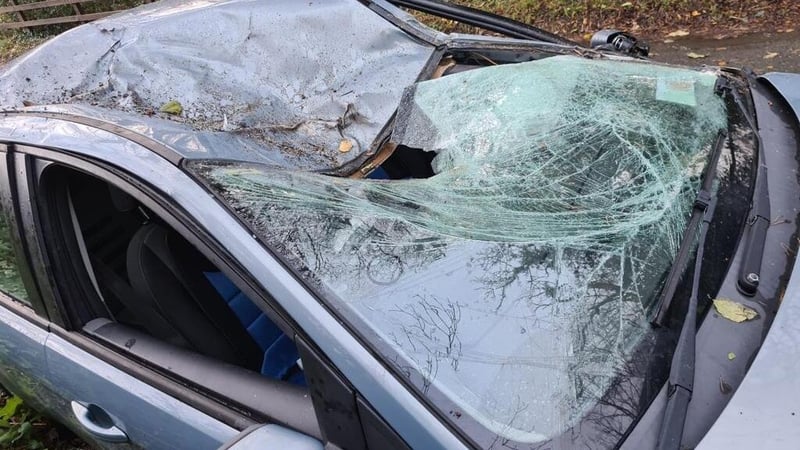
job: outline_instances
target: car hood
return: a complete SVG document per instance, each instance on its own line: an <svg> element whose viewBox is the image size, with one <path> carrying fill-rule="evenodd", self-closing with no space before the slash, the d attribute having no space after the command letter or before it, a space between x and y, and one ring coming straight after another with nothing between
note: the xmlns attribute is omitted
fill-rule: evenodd
<svg viewBox="0 0 800 450"><path fill-rule="evenodd" d="M145 123L145 129L169 128L173 142L182 141L174 135L177 128L186 133L222 134L236 141L237 146L256 147L265 155L266 162L285 158L291 166L304 170L346 172L365 160L377 147L376 139L395 111L404 88L416 80L430 58L434 47L415 40L355 0L328 0L321 2L272 1L268 3L251 0L214 3L167 1L145 6L74 29L57 37L12 63L0 75L0 107L12 111L24 106L61 105L77 106L97 117L124 117L128 124ZM177 122L183 126L158 125L158 119ZM171 113L159 111L172 101Z"/></svg>
<svg viewBox="0 0 800 450"><path fill-rule="evenodd" d="M772 449L795 448L800 437L800 410L797 406L800 402L800 349L797 343L800 336L800 266L795 265L784 294L776 317L744 380L716 422L697 448L702 450L723 448L734 449L767 448ZM786 101L800 122L800 74L772 73L760 77L773 87Z"/></svg>

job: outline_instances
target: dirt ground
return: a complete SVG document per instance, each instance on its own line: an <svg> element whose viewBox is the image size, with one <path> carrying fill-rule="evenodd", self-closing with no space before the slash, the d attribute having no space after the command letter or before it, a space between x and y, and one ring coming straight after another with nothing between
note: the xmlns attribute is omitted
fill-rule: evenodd
<svg viewBox="0 0 800 450"><path fill-rule="evenodd" d="M771 72L791 72L800 73L800 30L782 33L768 32L742 35L738 37L718 39L714 38L680 38L650 39L651 55L652 60L684 65L721 65L740 68L745 67L750 68L760 74Z"/></svg>

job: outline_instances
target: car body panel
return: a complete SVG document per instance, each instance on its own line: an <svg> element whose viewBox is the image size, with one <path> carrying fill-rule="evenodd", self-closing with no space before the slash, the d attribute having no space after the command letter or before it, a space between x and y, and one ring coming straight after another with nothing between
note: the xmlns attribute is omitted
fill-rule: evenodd
<svg viewBox="0 0 800 450"><path fill-rule="evenodd" d="M232 442L228 443L219 450L249 450L272 449L315 450L322 450L324 447L319 441L291 430L286 429L275 425L266 425L251 429L246 430Z"/></svg>
<svg viewBox="0 0 800 450"><path fill-rule="evenodd" d="M279 0L265 3L254 0L191 3L167 0L149 5L70 30L14 62L0 77L0 103L5 107L22 107L23 103L41 105L65 103L103 106L107 109L153 115L167 102L176 101L182 106L180 114L164 114L204 135L223 133L270 165L288 160L295 167L307 170L334 170L358 165L376 150L375 139L392 116L404 88L416 80L433 54L435 47L412 38L355 0L298 3L292 0ZM188 142L181 145L188 150L201 151Z"/></svg>
<svg viewBox="0 0 800 450"><path fill-rule="evenodd" d="M51 334L46 344L47 366L46 379L60 399L53 412L74 430L81 430L82 426L71 413L71 402L97 405L112 417L116 426L126 433L130 441L141 448L164 449L186 448L199 449L214 449L236 436L237 430L222 423L95 357L55 334ZM90 439L100 446L109 444L83 433L85 438Z"/></svg>
<svg viewBox="0 0 800 450"><path fill-rule="evenodd" d="M15 301L0 293L3 298L3 303L0 307L0 359L4 362L0 372L0 383L12 392L23 397L29 404L38 410L48 412L55 403L56 395L33 374L43 374L47 372L45 353L45 345L48 335L48 330L41 323L37 324L20 314L27 307L20 305L5 305ZM33 311L29 309L29 315L34 316Z"/></svg>
<svg viewBox="0 0 800 450"><path fill-rule="evenodd" d="M697 448L710 450L719 448L742 449L756 448L785 449L795 449L800 436L800 408L796 408L800 400L800 346L796 344L800 338L800 285L800 267L795 265L780 304L780 308L758 353L753 360L743 381L727 406ZM769 83L786 101L795 114L795 119L800 119L800 76L794 74L770 73L760 78ZM779 184L785 181L775 180Z"/></svg>
<svg viewBox="0 0 800 450"><path fill-rule="evenodd" d="M778 92L787 102L794 112L800 122L800 75L796 74L774 72L766 74L759 78L765 80L775 88Z"/></svg>
<svg viewBox="0 0 800 450"><path fill-rule="evenodd" d="M800 378L797 374L800 370L800 277L800 268L795 267L778 314L762 346L742 383L727 406L698 446L698 450L763 448L772 450L795 449L800 438Z"/></svg>

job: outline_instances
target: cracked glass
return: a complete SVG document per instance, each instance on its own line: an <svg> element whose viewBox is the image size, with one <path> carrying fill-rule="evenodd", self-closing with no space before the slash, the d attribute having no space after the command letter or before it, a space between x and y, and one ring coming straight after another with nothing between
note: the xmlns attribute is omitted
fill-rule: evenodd
<svg viewBox="0 0 800 450"><path fill-rule="evenodd" d="M207 161L188 164L277 253L350 323L371 340L402 377L406 377L459 427L471 420L483 429L476 439L482 444L543 442L567 431L592 414L621 377L628 377L636 348L653 333L647 318L677 251L712 143L720 129L727 128L726 104L714 92L717 74L648 64L557 56L537 61L472 70L412 85L405 92L391 141L435 153L431 178L396 180L355 180L256 165Z"/></svg>

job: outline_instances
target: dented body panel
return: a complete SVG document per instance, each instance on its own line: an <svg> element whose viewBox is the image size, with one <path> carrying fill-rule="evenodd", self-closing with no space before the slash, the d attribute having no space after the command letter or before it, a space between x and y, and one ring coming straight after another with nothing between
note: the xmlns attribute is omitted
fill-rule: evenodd
<svg viewBox="0 0 800 450"><path fill-rule="evenodd" d="M92 106L137 116L145 133L160 127L185 130L166 141L186 152L202 152L204 148L193 146L196 132L213 142L215 133L224 133L230 144L248 148L260 148L251 157L267 162L288 159L293 167L317 171L336 171L356 164L376 149L375 140L392 115L404 88L420 76L435 48L412 38L354 0L301 3L287 0L266 3L253 0L217 3L168 1L137 9L76 28L45 44L15 62L0 75L0 105L7 109L33 105L69 105ZM163 105L176 100L184 113L176 115L158 112ZM167 124L153 126L146 118L156 115L183 125ZM136 120L127 119L129 128L137 129ZM340 143L348 142L348 151L340 151Z"/></svg>

